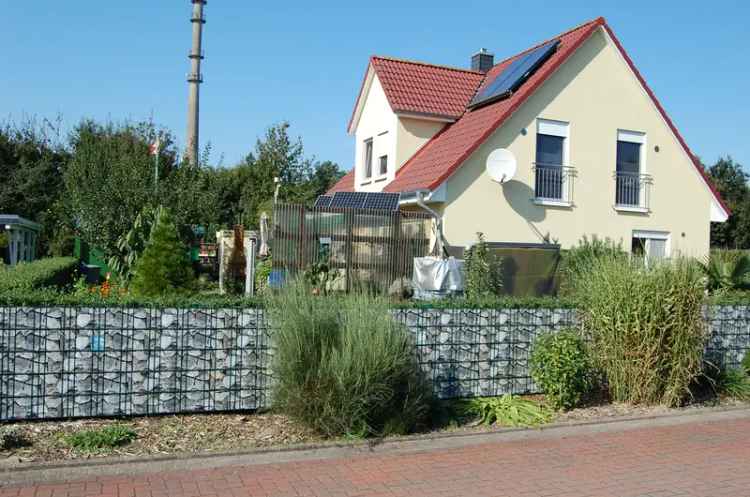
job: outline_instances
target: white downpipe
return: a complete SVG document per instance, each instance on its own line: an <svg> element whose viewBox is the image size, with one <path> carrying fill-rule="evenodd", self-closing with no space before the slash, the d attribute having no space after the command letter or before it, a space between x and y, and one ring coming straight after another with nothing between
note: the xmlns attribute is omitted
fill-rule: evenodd
<svg viewBox="0 0 750 497"><path fill-rule="evenodd" d="M424 191L416 191L416 202L421 208L425 210L433 216L435 222L436 234L436 242L435 251L441 258L446 259L449 257L448 250L447 250L449 246L445 238L443 230L443 223L442 216L425 204L424 199Z"/></svg>

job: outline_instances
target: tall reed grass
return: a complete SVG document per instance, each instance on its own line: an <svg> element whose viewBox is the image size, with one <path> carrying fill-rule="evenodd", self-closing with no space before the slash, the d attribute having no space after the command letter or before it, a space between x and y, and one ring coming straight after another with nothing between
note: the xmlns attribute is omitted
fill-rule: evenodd
<svg viewBox="0 0 750 497"><path fill-rule="evenodd" d="M417 362L411 337L407 330L391 318L387 302L381 298L355 294L339 297L313 297L311 287L300 281L269 297L269 307L276 330L274 336L275 353L272 368L275 382L273 398L276 407L326 436L375 436L412 431L427 419L431 398L430 391Z"/></svg>
<svg viewBox="0 0 750 497"><path fill-rule="evenodd" d="M648 268L620 257L602 256L593 259L573 276L572 283L583 310L583 326L591 341L591 349L598 367L605 373L609 391L613 400L634 403L678 405L688 397L690 383L701 374L703 352L708 333L701 315L705 297L701 271L697 264L687 259L680 259L653 265Z"/></svg>

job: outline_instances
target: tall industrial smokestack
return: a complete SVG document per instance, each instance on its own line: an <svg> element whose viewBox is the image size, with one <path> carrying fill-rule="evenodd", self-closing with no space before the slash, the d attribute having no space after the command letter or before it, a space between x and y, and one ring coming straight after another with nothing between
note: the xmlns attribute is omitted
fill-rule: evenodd
<svg viewBox="0 0 750 497"><path fill-rule="evenodd" d="M186 157L191 164L196 164L199 156L199 110L200 86L203 81L201 70L201 63L204 58L202 47L202 32L205 21L203 13L204 7L208 2L205 0L191 0L193 7L191 20L192 24L192 47L189 57L191 64L191 69L187 79L189 86L188 117L186 149Z"/></svg>

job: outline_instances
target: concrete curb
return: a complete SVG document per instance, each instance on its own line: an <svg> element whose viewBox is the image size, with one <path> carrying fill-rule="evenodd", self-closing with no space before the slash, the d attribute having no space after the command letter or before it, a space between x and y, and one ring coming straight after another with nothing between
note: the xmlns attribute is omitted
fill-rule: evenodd
<svg viewBox="0 0 750 497"><path fill-rule="evenodd" d="M71 481L89 478L196 469L207 469L226 466L243 466L373 455L395 454L454 449L474 445L555 438L696 423L707 423L750 418L750 407L699 408L686 412L627 417L602 420L551 424L540 428L510 428L481 432L440 433L392 438L375 442L367 441L337 442L285 446L214 453L188 453L159 456L108 458L45 463L0 464L0 485Z"/></svg>

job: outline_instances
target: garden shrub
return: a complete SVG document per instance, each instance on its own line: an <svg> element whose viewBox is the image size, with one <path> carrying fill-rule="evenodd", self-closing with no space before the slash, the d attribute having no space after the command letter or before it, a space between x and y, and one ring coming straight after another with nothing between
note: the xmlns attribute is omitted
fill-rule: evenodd
<svg viewBox="0 0 750 497"><path fill-rule="evenodd" d="M700 265L707 279L707 286L710 291L715 292L722 292L742 290L746 290L750 288L750 256L746 251L732 250L712 250L709 256Z"/></svg>
<svg viewBox="0 0 750 497"><path fill-rule="evenodd" d="M603 257L608 258L612 258L624 261L628 259L628 254L622 249L622 244L608 238L600 239L595 235L590 238L584 235L577 245L561 253L562 257L560 268L560 293L567 294L571 292L571 281L579 274L587 270L593 261Z"/></svg>
<svg viewBox="0 0 750 497"><path fill-rule="evenodd" d="M745 354L741 362L741 366L743 370L744 370L746 374L750 375L750 350L748 350Z"/></svg>
<svg viewBox="0 0 750 497"><path fill-rule="evenodd" d="M91 452L125 445L133 441L137 435L135 431L128 427L120 424L116 424L97 429L79 431L65 437L64 441L71 447L77 450L85 452Z"/></svg>
<svg viewBox="0 0 750 497"><path fill-rule="evenodd" d="M750 379L744 369L734 368L730 368L721 371L716 382L716 390L720 393L732 398L740 400L750 400Z"/></svg>
<svg viewBox="0 0 750 497"><path fill-rule="evenodd" d="M552 414L545 406L533 401L508 394L498 397L484 398L480 397L464 401L464 412L471 414L479 418L483 424L490 425L495 423L506 426L534 426L546 423L552 418Z"/></svg>
<svg viewBox="0 0 750 497"><path fill-rule="evenodd" d="M701 272L693 262L682 258L648 267L626 261L619 257L605 256L594 259L571 281L581 305L583 325L588 337L596 368L605 373L610 396L616 401L674 406L680 404L689 393L689 386L701 372L704 347L707 337L706 325L702 317L702 309L705 299Z"/></svg>
<svg viewBox="0 0 750 497"><path fill-rule="evenodd" d="M176 227L168 211L161 210L151 233L151 237L142 255L136 263L131 289L135 294L145 296L156 296L176 292L184 291L192 286L194 279L194 275L187 249L181 241Z"/></svg>
<svg viewBox="0 0 750 497"><path fill-rule="evenodd" d="M376 297L354 294L337 298L313 296L311 287L300 280L269 297L269 307L276 330L274 337L275 352L272 369L275 380L273 397L276 407L327 437L346 435L367 436L409 432L420 426L427 418L431 396L428 384L418 366L411 337L407 330L391 318L387 302Z"/></svg>
<svg viewBox="0 0 750 497"><path fill-rule="evenodd" d="M62 288L72 284L75 273L78 267L78 262L75 258L63 257L55 257L42 259L28 263L20 263L14 266L0 269L0 293L21 293L32 290L50 287Z"/></svg>
<svg viewBox="0 0 750 497"><path fill-rule="evenodd" d="M477 232L477 243L466 251L464 264L465 282L465 294L468 300L478 300L489 296L496 295L502 290L501 267L501 261L491 258L483 233Z"/></svg>
<svg viewBox="0 0 750 497"><path fill-rule="evenodd" d="M593 374L591 361L587 347L579 332L570 329L554 333L549 333L539 336L534 342L530 358L530 373L534 381L546 395L550 405L556 409L569 409L577 406L592 387Z"/></svg>

